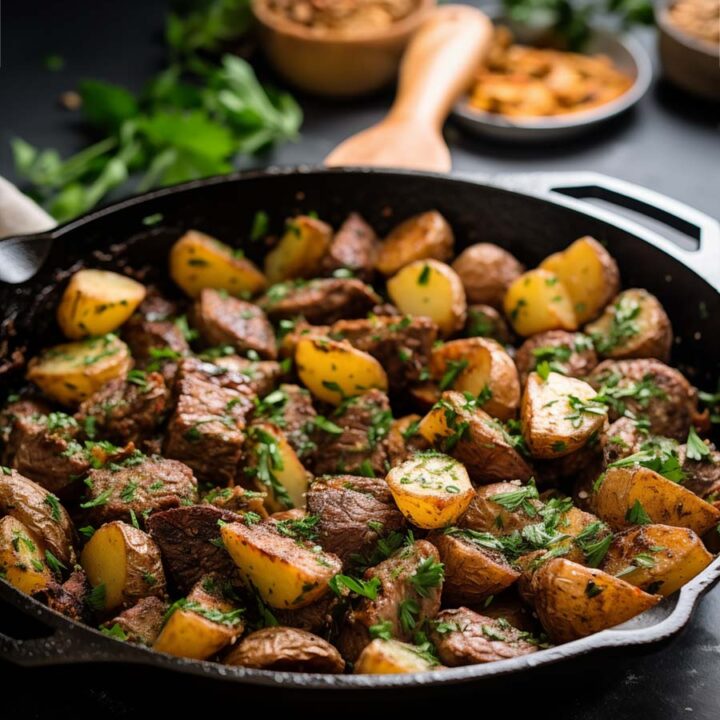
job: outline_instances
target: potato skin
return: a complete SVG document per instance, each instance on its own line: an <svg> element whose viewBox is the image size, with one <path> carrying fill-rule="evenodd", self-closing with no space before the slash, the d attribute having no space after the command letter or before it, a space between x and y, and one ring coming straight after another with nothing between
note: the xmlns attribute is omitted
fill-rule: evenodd
<svg viewBox="0 0 720 720"><path fill-rule="evenodd" d="M126 276L107 271L91 269L84 269L74 273L66 287L57 310L57 320L65 336L71 339L102 335L114 331L126 321L145 298L146 290L142 284Z"/></svg>
<svg viewBox="0 0 720 720"><path fill-rule="evenodd" d="M494 307L484 304L468 304L467 319L464 334L469 337L485 337L492 338L505 346L514 342L514 335L503 315Z"/></svg>
<svg viewBox="0 0 720 720"><path fill-rule="evenodd" d="M52 575L46 564L44 555L38 539L33 535L26 526L13 516L8 515L0 519L0 576L6 580L14 587L27 594L32 594L45 589L52 581Z"/></svg>
<svg viewBox="0 0 720 720"><path fill-rule="evenodd" d="M502 308L504 296L508 288L525 270L524 266L510 253L497 245L489 243L477 243L467 248L459 254L452 264L453 269L457 272L461 279L469 302L489 305L495 308Z"/></svg>
<svg viewBox="0 0 720 720"><path fill-rule="evenodd" d="M574 309L579 322L583 323L596 317L618 291L620 286L620 276L617 264L605 248L596 240L588 235L575 241L563 251L549 256L540 264L540 268L551 271L558 276L567 289L572 299Z"/></svg>
<svg viewBox="0 0 720 720"><path fill-rule="evenodd" d="M376 261L376 270L387 276L393 275L405 266L415 261L430 259L445 261L451 257L454 244L454 237L451 227L438 211L432 210L409 218L394 228L380 245Z"/></svg>
<svg viewBox="0 0 720 720"><path fill-rule="evenodd" d="M223 662L228 665L282 671L300 672L339 673L343 671L345 663L337 649L325 640L309 632L297 628L283 627L269 627L256 631L247 636L232 650L225 657Z"/></svg>
<svg viewBox="0 0 720 720"><path fill-rule="evenodd" d="M667 596L673 593L706 568L713 561L713 556L707 550L700 539L692 530L664 525L644 525L625 530L615 536L602 565L603 571L616 576L620 573L625 581L647 592ZM644 564L632 562L639 556L649 558L649 562ZM631 572L627 572L629 568L634 568Z"/></svg>
<svg viewBox="0 0 720 720"><path fill-rule="evenodd" d="M388 640L377 638L368 644L363 650L354 665L353 672L357 674L373 674L377 675L422 672L438 669L442 669L440 665L431 663L428 659L420 654L417 646L395 640Z"/></svg>
<svg viewBox="0 0 720 720"><path fill-rule="evenodd" d="M667 362L669 358L673 340L673 332L670 320L658 299L645 289L628 289L618 295L606 309L600 318L585 327L585 332L592 337L600 354L605 357L617 359L630 358L655 358ZM622 317L631 317L626 322L622 322ZM623 328L630 330L623 333Z"/></svg>
<svg viewBox="0 0 720 720"><path fill-rule="evenodd" d="M498 482L478 487L469 508L459 522L460 526L481 532L488 532L494 535L504 535L519 531L525 526L538 521L538 514L529 514L521 507L513 511L509 510L493 500L494 496L517 491L522 485L518 482ZM542 506L541 500L529 500L530 504L539 510Z"/></svg>
<svg viewBox="0 0 720 720"><path fill-rule="evenodd" d="M0 471L0 515L6 514L14 517L27 527L32 536L37 537L43 544L61 562L69 567L75 564L76 556L74 547L75 533L73 524L66 510L52 494L36 483L21 475L12 469L9 474Z"/></svg>
<svg viewBox="0 0 720 720"><path fill-rule="evenodd" d="M520 347L517 351L514 358L522 385L526 383L528 375L536 368L539 363L547 358L553 370L570 377L583 378L589 374L598 364L597 354L589 337L581 333L573 333L562 330L552 330L531 336Z"/></svg>
<svg viewBox="0 0 720 720"><path fill-rule="evenodd" d="M652 607L660 601L660 596L651 595L618 578L596 569L588 568L563 558L555 558L546 562L534 573L531 583L535 608L541 623L552 640L558 643L568 642L620 624Z"/></svg>
<svg viewBox="0 0 720 720"><path fill-rule="evenodd" d="M653 523L689 528L702 535L720 522L720 510L711 505L680 485L647 468L636 466L609 468L595 493L595 506L599 517L616 529L623 529L639 523L633 520L633 508L638 509L638 503Z"/></svg>

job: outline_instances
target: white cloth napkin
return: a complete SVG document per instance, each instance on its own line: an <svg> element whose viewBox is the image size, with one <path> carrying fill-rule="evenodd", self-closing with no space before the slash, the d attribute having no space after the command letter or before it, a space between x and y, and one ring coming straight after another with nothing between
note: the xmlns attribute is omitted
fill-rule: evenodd
<svg viewBox="0 0 720 720"><path fill-rule="evenodd" d="M12 235L28 234L48 230L56 225L55 220L32 200L17 189L12 183L0 176L0 238Z"/></svg>

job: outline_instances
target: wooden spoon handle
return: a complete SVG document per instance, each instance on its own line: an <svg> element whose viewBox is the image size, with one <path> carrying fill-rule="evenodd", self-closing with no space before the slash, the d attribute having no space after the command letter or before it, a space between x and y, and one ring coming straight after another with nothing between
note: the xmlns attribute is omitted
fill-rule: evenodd
<svg viewBox="0 0 720 720"><path fill-rule="evenodd" d="M448 5L436 9L420 28L408 46L401 64L397 95L389 116L392 120L421 122L440 130L454 103L460 95L470 84L491 43L493 29L490 20L478 9L463 5Z"/></svg>

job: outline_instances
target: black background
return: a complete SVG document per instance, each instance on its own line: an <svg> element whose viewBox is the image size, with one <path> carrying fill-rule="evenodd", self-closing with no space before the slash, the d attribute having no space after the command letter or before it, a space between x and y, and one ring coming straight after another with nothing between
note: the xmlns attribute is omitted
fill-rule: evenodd
<svg viewBox="0 0 720 720"><path fill-rule="evenodd" d="M138 90L149 75L162 67L164 56L161 35L167 3L160 0L23 0L3 0L0 9L0 173L14 179L8 140L17 135L36 145L57 147L63 154L78 150L88 139L78 118L58 106L57 96L83 78L100 77ZM691 100L658 81L635 111L585 138L567 144L528 148L475 139L450 126L447 133L453 149L455 170L484 173L561 170L593 170L636 182L684 201L716 217L720 214L720 144L718 140L720 109ZM480 685L470 699L473 714L499 713L522 714L552 712L557 720L681 718L709 720L720 716L720 589L707 595L687 630L670 645L638 657L602 657L581 667L566 666L548 680L519 678L499 695ZM208 695L190 697L179 676L153 703L147 698L154 690L152 671L134 668L120 675L110 666L26 671L0 663L0 686L4 691L0 706L0 717L46 718L59 712L115 718L139 717L160 702L163 713L176 712L204 700L210 713L222 710L243 713L243 689L237 688L237 703ZM360 102L332 103L302 98L306 119L302 139L250 164L318 163L339 140L379 118L391 99L385 95ZM63 71L52 73L45 68L44 58L55 53L66 59ZM408 696L401 715L418 710ZM641 36L652 49L652 34L648 31ZM446 697L434 709L446 709ZM423 700L422 709L430 709L433 703ZM375 713L386 706L374 703ZM268 712L274 699L268 698Z"/></svg>

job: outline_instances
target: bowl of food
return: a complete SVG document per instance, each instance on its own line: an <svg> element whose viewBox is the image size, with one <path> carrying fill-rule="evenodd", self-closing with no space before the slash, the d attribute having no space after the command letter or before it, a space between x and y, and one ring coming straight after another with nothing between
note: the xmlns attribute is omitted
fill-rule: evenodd
<svg viewBox="0 0 720 720"><path fill-rule="evenodd" d="M720 47L720 5L714 0L679 0L660 5L656 10L656 19L659 29L658 40L659 52L665 76L674 84L698 96L715 101L720 100L720 63L718 59Z"/></svg>
<svg viewBox="0 0 720 720"><path fill-rule="evenodd" d="M395 78L404 49L412 35L435 5L435 0L343 0L338 2L278 0L253 0L252 9L259 24L261 43L270 62L284 78L300 89L316 94L335 97L349 97L369 93L385 87Z"/></svg>
<svg viewBox="0 0 720 720"><path fill-rule="evenodd" d="M501 25L497 28L493 47L471 90L455 107L454 116L462 125L476 133L499 139L526 141L539 141L567 137L587 130L624 112L636 104L646 92L652 79L652 64L642 46L630 36L620 36L602 28L593 28L581 54L550 47L539 47L515 43L509 30Z"/></svg>
<svg viewBox="0 0 720 720"><path fill-rule="evenodd" d="M134 198L27 240L48 250L26 281L0 284L0 464L0 600L56 630L52 637L10 638L11 621L0 632L0 658L30 665L99 661L134 663L225 683L344 691L442 686L518 673L601 650L660 641L681 630L703 591L720 577L717 541L720 459L695 387L710 388L717 372L720 247L717 223L677 203L610 179L564 176L559 185L506 185L389 170L316 170L300 168L208 179ZM649 213L696 225L700 246L692 253L627 220L540 187L589 187L633 199Z"/></svg>

